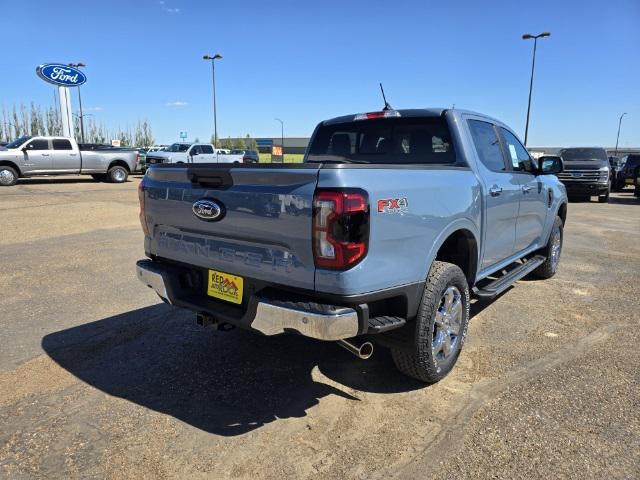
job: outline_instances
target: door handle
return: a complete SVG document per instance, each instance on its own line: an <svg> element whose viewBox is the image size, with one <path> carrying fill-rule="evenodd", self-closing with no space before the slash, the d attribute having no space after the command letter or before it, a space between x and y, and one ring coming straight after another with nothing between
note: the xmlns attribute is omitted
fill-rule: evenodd
<svg viewBox="0 0 640 480"><path fill-rule="evenodd" d="M500 187L496 185L495 185L491 187L489 191L490 195L494 197L499 196L502 192L504 190Z"/></svg>
<svg viewBox="0 0 640 480"><path fill-rule="evenodd" d="M77 154L75 153L71 153L70 156L77 156Z"/></svg>
<svg viewBox="0 0 640 480"><path fill-rule="evenodd" d="M50 154L46 153L44 153L40 155L44 156L50 156Z"/></svg>
<svg viewBox="0 0 640 480"><path fill-rule="evenodd" d="M522 188L523 193L528 193L532 188L531 186L527 185L523 185Z"/></svg>

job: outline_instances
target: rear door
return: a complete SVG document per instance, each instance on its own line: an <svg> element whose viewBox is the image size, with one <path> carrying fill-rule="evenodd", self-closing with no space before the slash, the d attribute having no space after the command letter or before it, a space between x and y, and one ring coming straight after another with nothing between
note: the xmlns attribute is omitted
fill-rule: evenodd
<svg viewBox="0 0 640 480"><path fill-rule="evenodd" d="M477 164L479 173L484 186L484 236L481 269L487 268L511 256L514 252L515 228L519 205L520 195L520 186L514 174L508 167L501 146L497 127L485 119L476 119L468 116L467 122L475 148L478 160Z"/></svg>
<svg viewBox="0 0 640 480"><path fill-rule="evenodd" d="M522 251L533 245L541 244L548 207L548 190L543 183L535 174L535 162L530 156L528 152L513 133L501 126L499 129L501 134L506 155L511 169L520 186L521 193L519 197L519 212L517 217L515 238L514 253Z"/></svg>
<svg viewBox="0 0 640 480"><path fill-rule="evenodd" d="M192 165L185 169L170 165L151 168L145 176L145 217L152 237L146 244L148 254L247 278L298 286L313 289L315 269L312 250L312 210L313 196L317 183L319 165L302 164L296 167L269 168ZM194 214L194 204L201 199L216 202L224 213L217 221L208 221Z"/></svg>
<svg viewBox="0 0 640 480"><path fill-rule="evenodd" d="M74 149L70 140L65 138L55 138L51 140L52 150L51 154L52 166L54 170L72 173L77 173L80 169L80 157L77 150Z"/></svg>
<svg viewBox="0 0 640 480"><path fill-rule="evenodd" d="M52 152L49 140L42 138L35 138L28 142L24 147L23 156L22 171L25 173L41 173L50 172L52 169L52 160L51 156Z"/></svg>
<svg viewBox="0 0 640 480"><path fill-rule="evenodd" d="M201 151L201 160L202 162L211 163L216 163L217 161L215 153L212 145L206 144L202 144L204 145L200 145Z"/></svg>

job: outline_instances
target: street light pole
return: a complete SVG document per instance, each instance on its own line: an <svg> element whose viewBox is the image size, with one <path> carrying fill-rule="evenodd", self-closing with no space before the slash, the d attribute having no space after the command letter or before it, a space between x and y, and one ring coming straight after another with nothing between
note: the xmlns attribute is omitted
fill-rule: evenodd
<svg viewBox="0 0 640 480"><path fill-rule="evenodd" d="M622 119L627 113L628 112L624 112L619 118L619 124L618 128L617 137L616 143L614 156L617 156L618 149L618 145L620 132Z"/></svg>
<svg viewBox="0 0 640 480"><path fill-rule="evenodd" d="M275 120L280 122L281 124L281 137L282 159L283 164L284 162L284 131L283 122L281 119L277 118L275 118Z"/></svg>
<svg viewBox="0 0 640 480"><path fill-rule="evenodd" d="M222 55L216 53L212 56L208 55L204 55L202 59L211 61L212 71L213 99L213 103L214 125L214 148L218 148L217 118L216 103L216 98L215 75L215 60L223 59Z"/></svg>
<svg viewBox="0 0 640 480"><path fill-rule="evenodd" d="M84 117L83 113L81 96L80 87L77 87L79 104L80 114L79 116L80 120L81 140L81 144L85 142L84 131ZM67 64L71 67L78 68L82 67L86 67L86 65L80 62L81 63L73 63Z"/></svg>
<svg viewBox="0 0 640 480"><path fill-rule="evenodd" d="M537 35L525 34L522 37L523 40L534 39L534 44L532 64L531 72L529 93L527 113L526 122L524 144L527 145L530 113L532 94L533 81L534 77L535 63L537 43L537 38L544 38L550 36L550 32L544 32Z"/></svg>

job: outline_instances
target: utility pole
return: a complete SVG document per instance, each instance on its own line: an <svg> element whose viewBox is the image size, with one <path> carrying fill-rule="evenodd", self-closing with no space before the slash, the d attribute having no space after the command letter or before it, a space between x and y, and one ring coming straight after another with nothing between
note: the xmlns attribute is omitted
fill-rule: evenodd
<svg viewBox="0 0 640 480"><path fill-rule="evenodd" d="M223 58L222 55L216 53L213 56L209 55L204 55L202 59L211 61L212 71L213 99L213 106L214 128L214 148L218 148L217 118L216 105L216 98L215 75L215 60L219 60Z"/></svg>
<svg viewBox="0 0 640 480"><path fill-rule="evenodd" d="M616 143L614 156L617 156L618 150L619 137L620 133L622 119L627 113L628 112L624 112L619 118L619 124L618 128L617 137Z"/></svg>
<svg viewBox="0 0 640 480"><path fill-rule="evenodd" d="M77 87L80 115L79 114L80 121L81 139L81 143L85 143L84 128L84 117L83 113L81 96L80 87ZM73 63L67 64L71 67L78 68L82 67L86 67L86 65L80 62L78 63Z"/></svg>
<svg viewBox="0 0 640 480"><path fill-rule="evenodd" d="M534 39L534 44L532 65L531 72L529 94L527 113L526 122L524 143L526 148L527 144L530 113L532 94L533 81L534 77L535 63L537 43L537 38L543 38L551 36L550 32L544 32L537 35L525 34L522 37L523 40Z"/></svg>

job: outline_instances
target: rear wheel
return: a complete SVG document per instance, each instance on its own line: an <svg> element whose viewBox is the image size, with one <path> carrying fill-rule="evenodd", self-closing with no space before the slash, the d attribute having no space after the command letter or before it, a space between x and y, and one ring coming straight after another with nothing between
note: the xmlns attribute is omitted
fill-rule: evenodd
<svg viewBox="0 0 640 480"><path fill-rule="evenodd" d="M548 243L543 249L543 253L546 257L546 260L532 272L532 275L544 279L548 279L555 275L559 262L562 249L563 239L563 224L561 218L557 216L554 221L554 222Z"/></svg>
<svg viewBox="0 0 640 480"><path fill-rule="evenodd" d="M397 368L406 375L427 383L436 383L447 375L456 363L465 339L469 317L469 289L466 277L459 267L450 263L435 261L432 266L427 280L415 324L415 330L407 348L396 347L391 350L393 360Z"/></svg>
<svg viewBox="0 0 640 480"><path fill-rule="evenodd" d="M18 175L17 171L13 168L8 166L0 166L0 186L11 186L16 184L18 179Z"/></svg>
<svg viewBox="0 0 640 480"><path fill-rule="evenodd" d="M128 172L126 168L119 165L117 165L110 168L107 173L107 178L109 182L114 183L125 183L128 177Z"/></svg>

